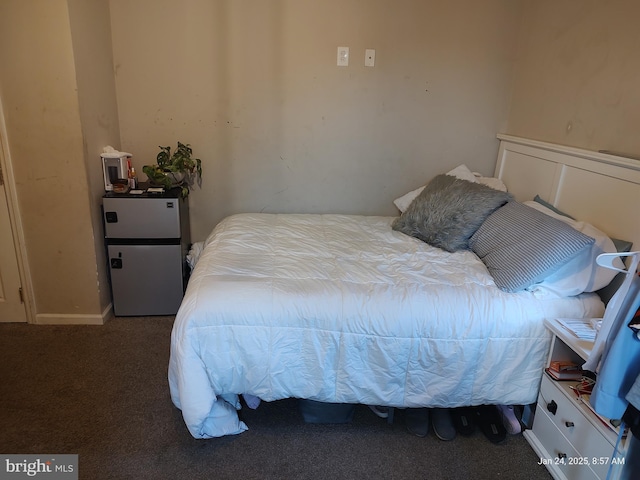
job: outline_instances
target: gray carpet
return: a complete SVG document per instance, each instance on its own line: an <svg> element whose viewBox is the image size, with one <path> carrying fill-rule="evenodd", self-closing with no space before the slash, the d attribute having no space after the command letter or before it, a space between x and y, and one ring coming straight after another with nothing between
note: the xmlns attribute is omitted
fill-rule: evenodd
<svg viewBox="0 0 640 480"><path fill-rule="evenodd" d="M243 409L243 417L251 429L241 435L208 440L195 440L188 433L180 413L171 403L167 383L167 368L172 317L115 318L103 326L42 326L19 324L0 324L0 452L20 454L78 454L80 479L271 479L465 479L551 479L522 435L510 436L503 445L493 445L480 433L446 442L439 441L432 433L426 438L415 437L406 431L400 410L392 426L378 418L366 406L358 406L352 423L344 425L310 425L304 423L294 400L264 403L256 410Z"/></svg>

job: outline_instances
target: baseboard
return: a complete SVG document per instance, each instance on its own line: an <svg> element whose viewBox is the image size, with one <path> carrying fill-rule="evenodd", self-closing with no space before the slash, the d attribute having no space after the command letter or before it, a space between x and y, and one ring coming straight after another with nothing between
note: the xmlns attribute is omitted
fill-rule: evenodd
<svg viewBox="0 0 640 480"><path fill-rule="evenodd" d="M107 320L113 316L113 308L111 302L101 314L36 314L35 323L45 325L103 325Z"/></svg>

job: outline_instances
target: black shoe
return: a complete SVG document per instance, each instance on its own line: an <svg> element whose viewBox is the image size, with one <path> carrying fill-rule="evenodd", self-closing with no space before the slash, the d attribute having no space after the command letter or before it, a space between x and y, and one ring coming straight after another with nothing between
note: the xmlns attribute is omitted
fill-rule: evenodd
<svg viewBox="0 0 640 480"><path fill-rule="evenodd" d="M407 430L411 433L419 437L424 437L428 434L429 428L429 408L407 408L404 413Z"/></svg>
<svg viewBox="0 0 640 480"><path fill-rule="evenodd" d="M469 407L462 407L449 410L453 424L458 434L465 436L470 436L476 431L476 424L475 420L476 414L473 408Z"/></svg>
<svg viewBox="0 0 640 480"><path fill-rule="evenodd" d="M481 430L492 443L498 444L504 442L506 438L506 432L498 410L495 405L484 405L476 408L476 420Z"/></svg>
<svg viewBox="0 0 640 480"><path fill-rule="evenodd" d="M456 435L456 431L453 424L449 409L445 408L434 408L431 412L431 421L435 435L441 440L448 441L455 439Z"/></svg>

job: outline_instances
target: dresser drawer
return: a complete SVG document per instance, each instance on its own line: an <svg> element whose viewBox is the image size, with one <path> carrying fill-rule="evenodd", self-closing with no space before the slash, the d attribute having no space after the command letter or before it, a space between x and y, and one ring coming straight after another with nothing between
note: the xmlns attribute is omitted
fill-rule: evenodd
<svg viewBox="0 0 640 480"><path fill-rule="evenodd" d="M580 463L581 456L564 436L558 428L556 424L543 406L539 404L536 413L532 431L539 443L543 445L546 450L549 457L540 459L554 475L554 478L564 478L557 475L558 472L568 480L596 480L599 478L589 466ZM560 459L558 455L565 455L564 459Z"/></svg>
<svg viewBox="0 0 640 480"><path fill-rule="evenodd" d="M613 451L613 445L586 417L582 410L583 406L581 400L569 398L557 383L550 379L544 374L541 385L538 406L570 444L578 457L585 457L593 469L600 478L606 478L608 467L608 459ZM556 406L555 414L549 411L548 405L554 401ZM575 465L580 470L584 469L584 465ZM607 460L601 461L606 456Z"/></svg>

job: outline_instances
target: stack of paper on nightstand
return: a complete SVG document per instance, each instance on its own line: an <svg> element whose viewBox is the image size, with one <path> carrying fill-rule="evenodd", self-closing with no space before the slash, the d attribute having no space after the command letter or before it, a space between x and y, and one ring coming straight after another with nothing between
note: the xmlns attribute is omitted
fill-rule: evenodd
<svg viewBox="0 0 640 480"><path fill-rule="evenodd" d="M578 338L583 340L594 341L602 320L603 319L557 319L558 322L568 331Z"/></svg>

